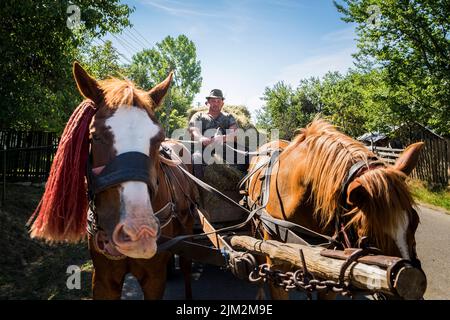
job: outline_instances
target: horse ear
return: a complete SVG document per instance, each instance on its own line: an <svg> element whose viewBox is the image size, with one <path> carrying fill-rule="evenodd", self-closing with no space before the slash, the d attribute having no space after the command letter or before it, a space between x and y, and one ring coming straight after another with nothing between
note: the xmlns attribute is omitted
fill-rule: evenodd
<svg viewBox="0 0 450 320"><path fill-rule="evenodd" d="M94 103L99 104L103 101L103 93L99 86L98 82L85 71L78 62L74 62L73 67L73 73L78 89L82 95L86 98L91 99Z"/></svg>
<svg viewBox="0 0 450 320"><path fill-rule="evenodd" d="M173 73L173 71L171 71L165 80L160 83L153 88L149 91L149 94L151 98L155 104L155 107L158 107L167 93L169 88L172 81Z"/></svg>
<svg viewBox="0 0 450 320"><path fill-rule="evenodd" d="M423 142L419 142L409 145L396 161L394 165L394 168L400 171L401 171L407 175L409 175L416 166L418 162L421 149L423 148L424 144Z"/></svg>
<svg viewBox="0 0 450 320"><path fill-rule="evenodd" d="M359 179L356 179L350 183L347 189L347 196L346 201L349 205L354 206L361 207L361 206L367 199L369 195L367 191L364 187L360 182Z"/></svg>

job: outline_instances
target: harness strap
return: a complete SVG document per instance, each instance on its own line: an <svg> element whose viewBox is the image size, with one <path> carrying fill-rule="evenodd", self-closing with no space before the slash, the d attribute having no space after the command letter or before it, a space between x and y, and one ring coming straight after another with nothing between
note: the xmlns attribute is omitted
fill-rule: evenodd
<svg viewBox="0 0 450 320"><path fill-rule="evenodd" d="M341 190L341 196L344 201L344 205L346 202L346 195L347 189L349 185L356 177L360 171L363 167L367 167L368 170L372 167L378 166L385 165L385 163L377 158L375 157L370 157L367 162L363 160L361 160L352 165L348 172L347 176L342 185Z"/></svg>
<svg viewBox="0 0 450 320"><path fill-rule="evenodd" d="M270 184L272 175L272 171L275 164L279 159L279 156L281 152L280 149L276 150L272 153L266 169L263 176L264 180L261 187L261 205L263 209L267 206L270 196L269 198L270 192Z"/></svg>
<svg viewBox="0 0 450 320"><path fill-rule="evenodd" d="M166 205L156 212L154 214L158 219L160 222L160 229L162 229L166 226L171 222L174 215L175 209L175 204L172 200L166 204Z"/></svg>
<svg viewBox="0 0 450 320"><path fill-rule="evenodd" d="M286 220L282 220L275 218L268 214L262 207L260 212L259 217L264 227L269 233L273 235L275 233L282 241L286 242L290 242L312 246L323 246L327 247L331 244L335 244L335 240L331 237L321 234L302 226ZM298 233L302 235L302 237L297 236L294 232ZM306 238L307 240L303 239Z"/></svg>
<svg viewBox="0 0 450 320"><path fill-rule="evenodd" d="M244 222L231 226L223 228L207 233L188 235L184 235L175 237L170 240L165 242L158 247L159 252L168 250L179 242L186 239L227 231L235 230L244 227L253 217L257 216L268 225L276 226L278 228L282 230L288 229L286 232L290 235L290 238L295 239L296 236L296 243L305 243L311 245L302 239L289 229L294 229L298 232L307 234L310 237L319 237L328 243L321 243L320 246L327 246L334 243L333 239L315 232L309 229L288 221L274 218L266 213L264 215L264 208L260 207L250 211L246 208L241 206L233 200L213 187L204 182L193 175L180 165L177 165L184 174L198 185L208 191L211 192L217 196L248 213L246 220ZM170 152L170 149L165 151Z"/></svg>
<svg viewBox="0 0 450 320"><path fill-rule="evenodd" d="M89 168L88 175L90 174L92 193L97 194L112 186L128 181L141 181L148 184L149 180L149 166L150 158L145 154L138 152L128 152L116 156L112 161L108 163L99 175L92 174L92 168Z"/></svg>
<svg viewBox="0 0 450 320"><path fill-rule="evenodd" d="M347 204L346 200L348 186L354 179L360 175L361 171L364 167L368 170L374 167L380 166L384 166L386 164L376 157L370 157L367 161L361 160L352 165L349 170L346 178L342 184L341 189L341 196L342 206L345 211L349 211L350 209ZM337 213L335 220L335 232L334 239L342 238L340 242L344 245L344 248L348 248L352 247L351 238L357 238L352 229L348 230L345 230L345 225L342 218L341 213ZM346 234L350 232L350 236Z"/></svg>
<svg viewBox="0 0 450 320"><path fill-rule="evenodd" d="M271 158L267 158L267 160L259 163L253 168L251 172L247 173L239 182L238 185L238 189L242 189L245 183L259 170L268 164L271 160ZM266 152L261 152L257 155L265 155L269 156L272 152L276 150L277 149L268 149L264 151ZM278 149L280 152L284 149Z"/></svg>
<svg viewBox="0 0 450 320"><path fill-rule="evenodd" d="M185 235L177 236L169 240L158 246L158 251L166 251L168 250L179 242L186 239L198 237L205 236L212 234L216 234L220 232L229 231L239 229L243 227L256 215L257 215L258 210L254 210L249 213L249 214L245 221L238 224L227 227L226 227L209 232L205 232L198 234Z"/></svg>
<svg viewBox="0 0 450 320"><path fill-rule="evenodd" d="M236 153L241 154L247 156L253 156L268 155L274 150L272 149L268 149L261 151L245 151L237 149L233 147L226 143L225 142L225 146Z"/></svg>
<svg viewBox="0 0 450 320"><path fill-rule="evenodd" d="M236 153L241 154L247 156L258 156L266 153L264 152L266 151L260 152L262 151L245 151L237 149L233 147L226 143L224 143L224 145ZM201 142L197 140L191 140L175 139L171 139L173 140L182 143L196 144L200 144ZM270 150L269 148L267 151Z"/></svg>

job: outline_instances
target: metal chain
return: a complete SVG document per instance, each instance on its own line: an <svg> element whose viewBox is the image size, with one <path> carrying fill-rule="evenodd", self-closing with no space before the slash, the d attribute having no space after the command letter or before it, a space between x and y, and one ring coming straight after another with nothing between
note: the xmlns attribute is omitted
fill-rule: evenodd
<svg viewBox="0 0 450 320"><path fill-rule="evenodd" d="M352 294L347 286L336 281L330 280L323 280L323 281L312 278L309 273L304 273L302 269L299 269L294 272L286 272L284 273L278 270L271 269L268 264L262 264L255 268L249 275L249 282L256 283L270 282L276 286L282 288L286 291L294 290L304 291L308 293L319 292L332 292L346 296L351 296Z"/></svg>

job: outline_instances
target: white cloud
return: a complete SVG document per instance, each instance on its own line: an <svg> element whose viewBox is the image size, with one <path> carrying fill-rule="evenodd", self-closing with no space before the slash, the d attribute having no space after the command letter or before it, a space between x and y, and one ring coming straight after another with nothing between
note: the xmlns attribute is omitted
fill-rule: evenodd
<svg viewBox="0 0 450 320"><path fill-rule="evenodd" d="M306 8L307 6L307 4L306 3L302 3L298 0L257 0L258 3L264 2L268 4L273 6L284 7L289 9L302 8Z"/></svg>
<svg viewBox="0 0 450 320"><path fill-rule="evenodd" d="M355 30L355 26L354 28L353 26L348 28L342 29L332 32L326 34L321 37L321 40L332 43L343 42L353 41L356 37Z"/></svg>
<svg viewBox="0 0 450 320"><path fill-rule="evenodd" d="M218 17L225 17L221 14L203 11L196 8L191 8L187 7L185 2L182 2L170 0L171 1L163 0L165 1L157 0L141 0L142 3L146 4L167 12L172 15L179 16L194 16L213 17L217 18Z"/></svg>
<svg viewBox="0 0 450 320"><path fill-rule="evenodd" d="M329 71L337 71L344 73L351 67L353 66L353 59L351 55L356 50L352 47L336 52L313 56L306 59L299 63L289 65L284 67L273 81L274 84L279 81L283 81L297 87L299 80L312 77L321 77Z"/></svg>

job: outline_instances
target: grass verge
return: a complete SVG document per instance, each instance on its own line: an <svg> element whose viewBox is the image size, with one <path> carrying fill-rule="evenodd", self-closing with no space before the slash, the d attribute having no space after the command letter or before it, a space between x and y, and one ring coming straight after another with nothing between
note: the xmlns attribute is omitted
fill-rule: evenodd
<svg viewBox="0 0 450 320"><path fill-rule="evenodd" d="M427 187L426 183L416 180L408 180L408 184L413 195L416 200L424 203L429 204L440 207L444 209L450 214L450 190L447 188L443 188L439 189L431 190Z"/></svg>

